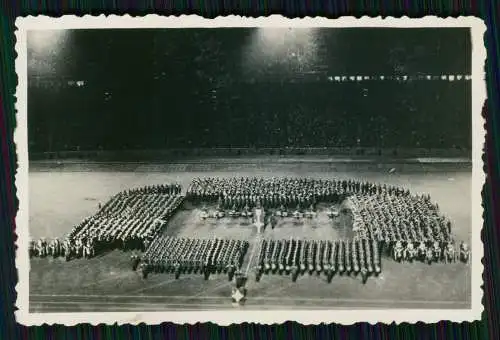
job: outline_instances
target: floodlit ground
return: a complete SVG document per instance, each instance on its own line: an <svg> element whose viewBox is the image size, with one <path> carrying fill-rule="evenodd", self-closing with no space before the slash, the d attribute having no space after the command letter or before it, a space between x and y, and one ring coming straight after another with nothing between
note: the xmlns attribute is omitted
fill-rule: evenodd
<svg viewBox="0 0 500 340"><path fill-rule="evenodd" d="M29 187L30 193L30 234L32 238L64 236L74 224L96 211L99 202L104 202L117 192L127 188L176 181L187 187L193 177L216 176L296 176L350 178L403 186L415 192L427 192L438 203L442 212L450 217L454 224L455 239L470 242L471 224L471 165L466 163L442 163L424 164L412 163L380 164L375 162L322 159L313 160L233 159L223 160L219 159L169 164L34 163L30 167ZM129 255L118 250L89 260L79 259L67 263L59 259L32 259L30 274L30 310L41 312L84 311L144 311L182 309L232 309L230 294L232 285L225 275L212 275L207 282L199 275L183 275L176 281L172 274L152 274L145 280L130 268ZM264 275L260 282L255 282L252 270L248 284L248 300L243 309L314 308L466 308L470 307L470 267L461 263L424 265L420 263L400 264L384 257L382 274L378 277L371 277L364 286L359 278L337 275L329 285L324 276L301 276L294 284L288 276ZM224 237L250 240L251 245L258 244L256 230L243 220L201 221L197 209L188 206L169 223L166 233L171 235L193 237ZM342 226L334 228L321 211L317 219L296 224L293 219L281 220L276 229L267 228L262 237L275 239L294 237L313 239L346 237L349 233ZM252 260L252 245L243 264L244 271ZM472 226L478 233L481 226Z"/></svg>
<svg viewBox="0 0 500 340"><path fill-rule="evenodd" d="M168 226L164 232L170 236L181 237L187 237L210 238L217 237L235 239L253 240L257 235L255 226L252 223L251 218L238 217L238 218L225 217L218 220L211 218L202 221L201 216L202 210L198 207L192 207L189 203L169 221ZM323 204L318 205L317 215L314 219L302 218L298 220L292 217L277 218L277 224L273 230L268 224L262 237L274 239L288 239L292 238L307 239L330 240L347 239L352 238L353 233L351 228L350 217L346 214L342 214L334 220L329 219L327 215L327 206ZM215 211L215 205L206 207L211 211Z"/></svg>

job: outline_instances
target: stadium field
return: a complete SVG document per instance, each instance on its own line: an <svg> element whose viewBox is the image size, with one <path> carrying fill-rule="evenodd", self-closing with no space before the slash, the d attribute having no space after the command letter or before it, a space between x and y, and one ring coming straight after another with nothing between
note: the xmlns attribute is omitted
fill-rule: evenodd
<svg viewBox="0 0 500 340"><path fill-rule="evenodd" d="M78 222L98 209L98 202L103 203L119 191L133 187L171 182L178 182L186 189L193 178L209 176L283 176L325 178L349 178L402 186L416 193L429 193L445 215L449 216L454 225L453 232L457 241L464 240L470 244L470 234L473 229L479 231L481 226L471 226L471 164L462 160L432 160L405 162L401 161L380 163L373 159L342 159L308 158L307 162L299 159L205 159L166 164L136 163L31 162L29 180L30 236L35 239L42 237L62 237ZM211 275L207 282L198 274L182 275L176 281L173 274L153 274L144 280L139 273L131 270L130 253L114 251L89 259L78 259L67 262L61 259L35 258L31 260L30 279L30 311L35 312L125 311L147 311L233 308L230 297L232 285L225 275ZM382 274L377 277L370 277L364 286L359 277L335 276L330 284L324 276L308 275L300 276L294 284L289 276L265 275L256 283L251 269L247 284L248 294L244 309L416 308L470 308L470 267L461 263L448 264L398 263L384 257ZM214 236L249 240L251 244L243 265L243 270L251 268L259 238L278 238L301 237L310 239L341 238L349 235L344 226L340 229L332 229L327 220L319 216L317 220L297 225L292 221L281 221L275 230L267 228L262 235L244 221L234 223L224 220L218 222L200 221L197 208L188 206L172 219L164 232L170 235L203 238Z"/></svg>

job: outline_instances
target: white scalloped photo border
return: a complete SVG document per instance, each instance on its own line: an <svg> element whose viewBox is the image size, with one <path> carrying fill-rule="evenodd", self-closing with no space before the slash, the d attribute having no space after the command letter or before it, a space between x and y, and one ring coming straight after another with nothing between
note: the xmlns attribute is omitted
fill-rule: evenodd
<svg viewBox="0 0 500 340"><path fill-rule="evenodd" d="M19 202L19 208L16 218L16 232L17 236L16 265L18 272L16 322L26 325L56 324L73 325L81 323L100 324L156 324L168 322L193 324L199 322L211 322L221 325L248 322L271 324L295 321L304 324L336 323L348 325L358 322L379 323L423 322L430 323L446 320L457 322L479 320L484 308L482 304L483 265L482 260L484 252L481 234L483 223L482 189L485 182L482 156L486 133L482 111L486 98L485 66L486 50L483 40L486 27L481 19L473 17L444 18L428 17L415 19L406 17L398 18L344 17L337 19L315 18L289 19L277 15L255 18L231 16L206 19L196 15L163 17L156 15L133 17L128 15L94 16L64 16L57 18L42 16L19 17L16 21L16 58L15 67L18 78L18 85L16 94L17 126L14 135L16 145L18 164L15 180ZM467 27L471 29L472 45L472 181L471 247L474 251L471 261L471 309L377 309L305 310L278 310L248 311L240 309L215 311L187 311L92 313L29 313L29 273L30 263L27 249L29 240L28 141L27 134L27 43L26 34L28 30L119 28L184 28L188 27L210 28L225 27L396 27L402 28L421 27Z"/></svg>

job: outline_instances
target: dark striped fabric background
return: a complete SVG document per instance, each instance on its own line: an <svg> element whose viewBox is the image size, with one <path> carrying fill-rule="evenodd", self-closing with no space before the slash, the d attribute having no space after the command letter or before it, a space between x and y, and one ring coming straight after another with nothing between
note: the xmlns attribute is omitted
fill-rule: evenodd
<svg viewBox="0 0 500 340"><path fill-rule="evenodd" d="M378 1L374 0L356 1L311 0L239 1L171 1L155 0L99 1L77 0L52 1L2 0L0 4L0 75L0 280L0 340L29 339L76 339L80 340L123 339L228 339L232 338L261 339L275 338L356 339L500 339L500 279L499 275L500 253L500 208L500 184L499 180L500 128L500 39L498 28L500 17L500 4L499 0L469 1L465 0L421 1L414 0ZM483 192L485 211L484 217L485 223L482 236L485 246L484 300L485 312L481 321L470 324L453 324L445 321L432 325L419 324L383 325L358 324L349 326L332 325L304 326L294 323L280 325L264 326L250 324L221 327L212 324L176 325L167 323L157 326L140 325L136 326L99 326L81 325L74 327L59 326L25 327L16 324L14 317L16 294L14 287L17 281L15 262L15 216L17 208L16 189L14 183L16 160L13 132L15 128L14 96L17 82L14 65L15 54L14 21L19 16L42 14L56 16L64 14L98 14L103 13L141 15L152 13L168 15L175 14L197 14L207 17L232 14L256 16L274 14L283 14L289 17L306 16L324 16L333 18L345 15L396 16L420 17L426 15L449 16L472 15L483 18L488 28L484 38L488 51L487 74L488 101L484 109L487 133L485 160L487 179Z"/></svg>

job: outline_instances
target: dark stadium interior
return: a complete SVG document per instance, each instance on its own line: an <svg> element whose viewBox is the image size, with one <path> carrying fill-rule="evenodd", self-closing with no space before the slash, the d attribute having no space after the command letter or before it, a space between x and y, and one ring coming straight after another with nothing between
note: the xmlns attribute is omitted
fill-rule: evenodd
<svg viewBox="0 0 500 340"><path fill-rule="evenodd" d="M471 82L463 80L378 80L346 82L333 81L334 76L378 75L419 77L449 75L469 75L471 71L471 51L469 30L464 29L318 29L312 32L295 33L295 39L285 52L279 50L266 53L266 49L272 50L273 40L265 41L264 34L253 28L233 28L221 30L206 29L124 30L73 30L59 37L58 48L52 48L49 52L38 45L35 32L28 36L29 152L52 152L57 151L237 147L342 147L471 149Z"/></svg>

